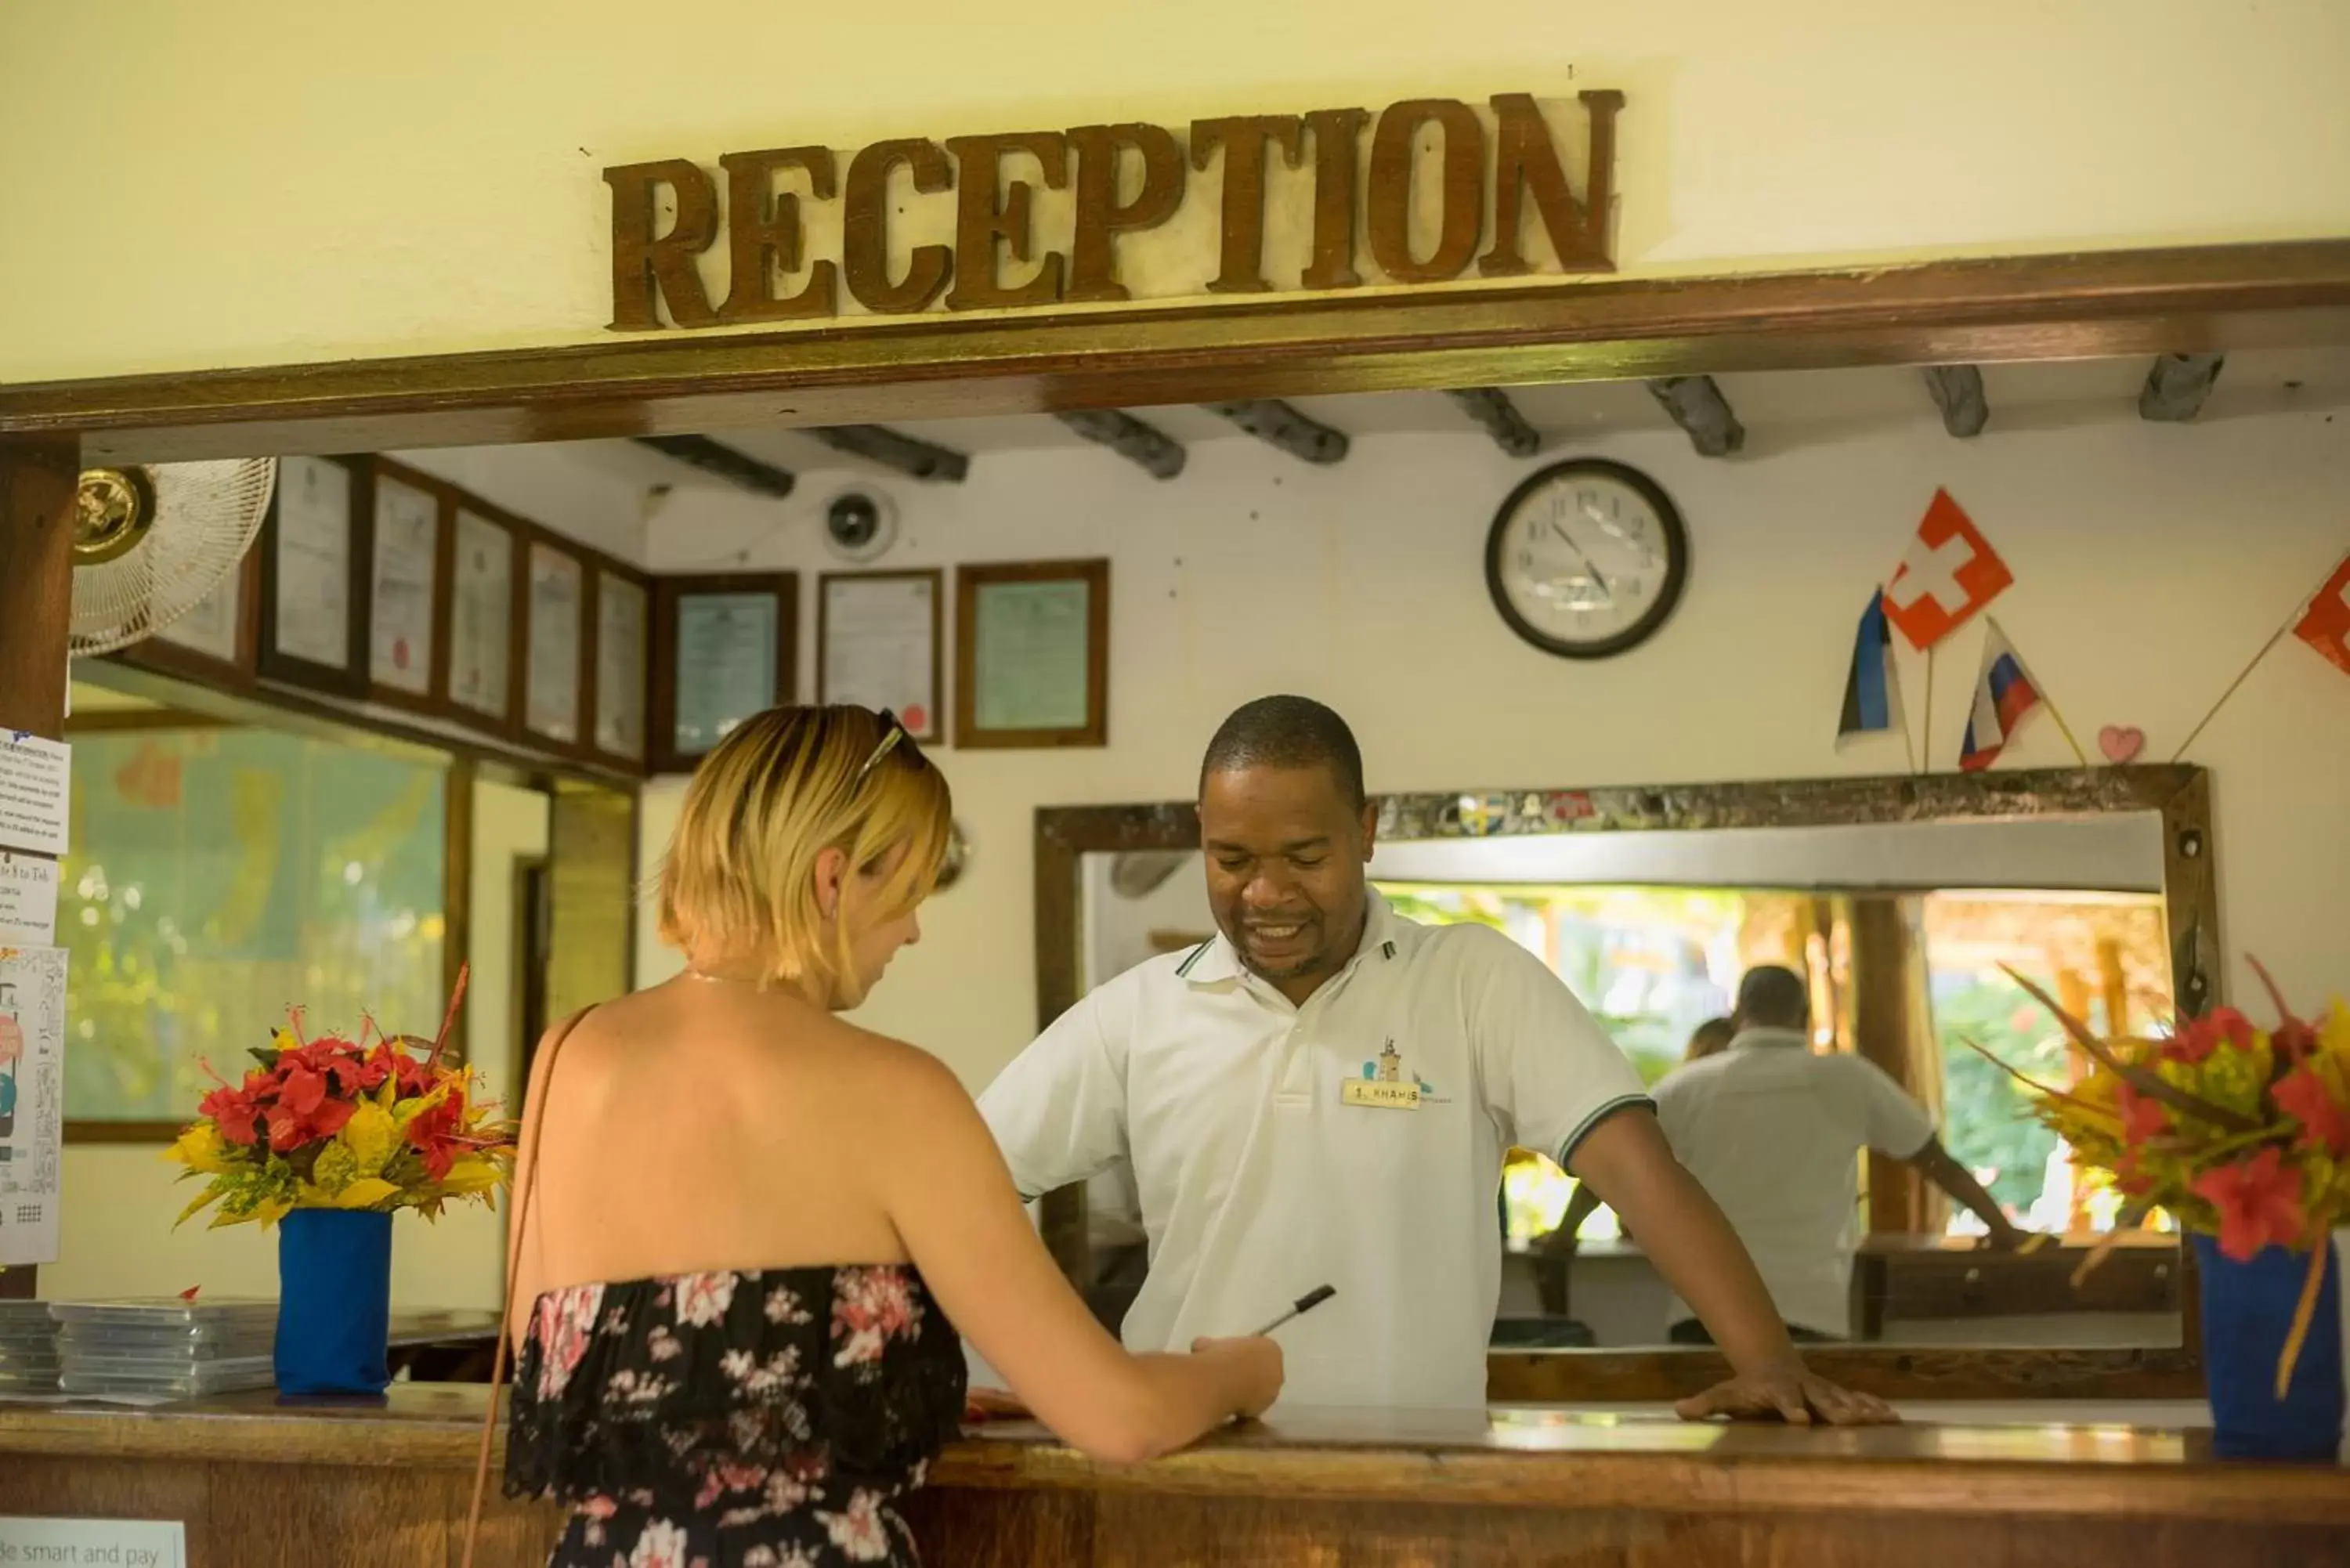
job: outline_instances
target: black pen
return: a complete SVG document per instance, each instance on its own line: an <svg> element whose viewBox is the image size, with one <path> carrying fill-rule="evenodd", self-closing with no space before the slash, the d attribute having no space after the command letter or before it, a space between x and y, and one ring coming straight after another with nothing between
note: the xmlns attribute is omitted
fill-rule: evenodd
<svg viewBox="0 0 2350 1568"><path fill-rule="evenodd" d="M1255 1337L1266 1336L1290 1321L1335 1296L1335 1286L1324 1284L1298 1298L1289 1308L1256 1332Z"/></svg>

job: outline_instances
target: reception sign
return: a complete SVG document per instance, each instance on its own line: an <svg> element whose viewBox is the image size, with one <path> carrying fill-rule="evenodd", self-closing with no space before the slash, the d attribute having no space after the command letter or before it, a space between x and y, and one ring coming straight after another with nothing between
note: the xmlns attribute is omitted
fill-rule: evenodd
<svg viewBox="0 0 2350 1568"><path fill-rule="evenodd" d="M930 310L1026 309L1174 294L1245 295L1613 270L1608 222L1618 91L1584 90L1575 108L1523 93L1498 94L1482 107L1451 99L1405 99L1376 114L1352 108L1193 120L1183 133L1141 122L997 134L880 140L845 156L813 144L723 154L717 175L687 157L606 168L612 196L613 330L633 331ZM1569 183L1562 130L1586 148L1582 195ZM1147 243L1152 286L1133 286L1133 250Z"/></svg>

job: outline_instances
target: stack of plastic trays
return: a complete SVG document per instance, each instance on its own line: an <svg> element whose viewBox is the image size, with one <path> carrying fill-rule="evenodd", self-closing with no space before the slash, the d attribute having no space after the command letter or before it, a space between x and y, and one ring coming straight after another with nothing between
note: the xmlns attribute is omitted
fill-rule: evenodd
<svg viewBox="0 0 2350 1568"><path fill-rule="evenodd" d="M50 1303L57 1324L57 1387L67 1396L140 1400L199 1398L272 1386L276 1304L268 1301L224 1301L206 1303L166 1300Z"/></svg>
<svg viewBox="0 0 2350 1568"><path fill-rule="evenodd" d="M0 1301L0 1399L11 1395L53 1395L58 1391L59 1360L56 1344L57 1326L45 1301Z"/></svg>

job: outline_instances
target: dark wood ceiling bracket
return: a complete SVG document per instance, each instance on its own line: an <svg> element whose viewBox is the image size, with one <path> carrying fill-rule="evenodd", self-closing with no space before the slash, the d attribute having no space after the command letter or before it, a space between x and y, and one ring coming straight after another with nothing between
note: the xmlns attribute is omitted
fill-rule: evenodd
<svg viewBox="0 0 2350 1568"><path fill-rule="evenodd" d="M1449 389L1446 395L1482 427L1507 454L1515 457L1532 456L1541 449L1543 437L1524 418L1505 392L1491 387Z"/></svg>
<svg viewBox="0 0 2350 1568"><path fill-rule="evenodd" d="M2161 355L2151 368L2138 400L2138 411L2144 420L2163 422L2187 422L2196 418L2220 375L2226 358L2222 353L2181 354L2173 353Z"/></svg>
<svg viewBox="0 0 2350 1568"><path fill-rule="evenodd" d="M1988 421L1988 405L1981 369L1972 364L1927 367L1922 373L1927 388L1940 412L1948 434L1957 438L1970 438L1981 432Z"/></svg>
<svg viewBox="0 0 2350 1568"><path fill-rule="evenodd" d="M966 454L879 425L858 424L811 428L807 433L835 450L858 456L920 480L961 483L966 479L970 462Z"/></svg>
<svg viewBox="0 0 2350 1568"><path fill-rule="evenodd" d="M795 474L748 456L707 437L699 435L662 435L631 437L639 444L657 451L674 461L749 492L778 499L791 495L796 483Z"/></svg>
<svg viewBox="0 0 2350 1568"><path fill-rule="evenodd" d="M1160 480L1173 479L1183 471L1187 459L1187 450L1178 441L1149 423L1119 410L1064 411L1054 417L1077 435L1106 447Z"/></svg>
<svg viewBox="0 0 2350 1568"><path fill-rule="evenodd" d="M1697 452L1707 457L1723 457L1742 450L1746 433L1711 375L1658 378L1648 382L1648 390L1676 422L1688 433Z"/></svg>
<svg viewBox="0 0 2350 1568"><path fill-rule="evenodd" d="M1309 463L1330 464L1343 461L1349 450L1349 438L1344 433L1314 420L1279 399L1208 403L1203 406L1247 433Z"/></svg>

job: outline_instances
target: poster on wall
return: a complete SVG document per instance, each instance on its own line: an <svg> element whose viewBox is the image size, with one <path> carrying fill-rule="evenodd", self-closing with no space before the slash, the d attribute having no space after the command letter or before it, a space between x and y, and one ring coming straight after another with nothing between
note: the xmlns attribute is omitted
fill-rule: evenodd
<svg viewBox="0 0 2350 1568"><path fill-rule="evenodd" d="M608 571L599 572L596 598L597 615L594 743L598 751L633 762L641 761L645 751L645 718L648 601L645 589L639 583Z"/></svg>
<svg viewBox="0 0 2350 1568"><path fill-rule="evenodd" d="M526 608L525 722L534 735L566 746L580 740L580 722L586 571L580 559L539 540L529 546Z"/></svg>
<svg viewBox="0 0 2350 1568"><path fill-rule="evenodd" d="M53 941L57 889L57 862L43 857L17 855L0 850L0 946L47 946Z"/></svg>
<svg viewBox="0 0 2350 1568"><path fill-rule="evenodd" d="M941 739L940 685L942 573L934 570L827 575L819 581L818 701L862 706L895 715L916 742L927 743Z"/></svg>
<svg viewBox="0 0 2350 1568"><path fill-rule="evenodd" d="M449 699L462 709L488 719L506 720L512 701L512 648L515 567L514 535L506 528L468 509L457 514Z"/></svg>
<svg viewBox="0 0 2350 1568"><path fill-rule="evenodd" d="M0 948L0 1266L36 1265L57 1261L63 1105L63 1066L68 953L55 947Z"/></svg>
<svg viewBox="0 0 2350 1568"><path fill-rule="evenodd" d="M380 472L376 477L370 672L373 684L419 698L430 695L439 602L436 579L440 549L441 511L439 498L389 473Z"/></svg>

